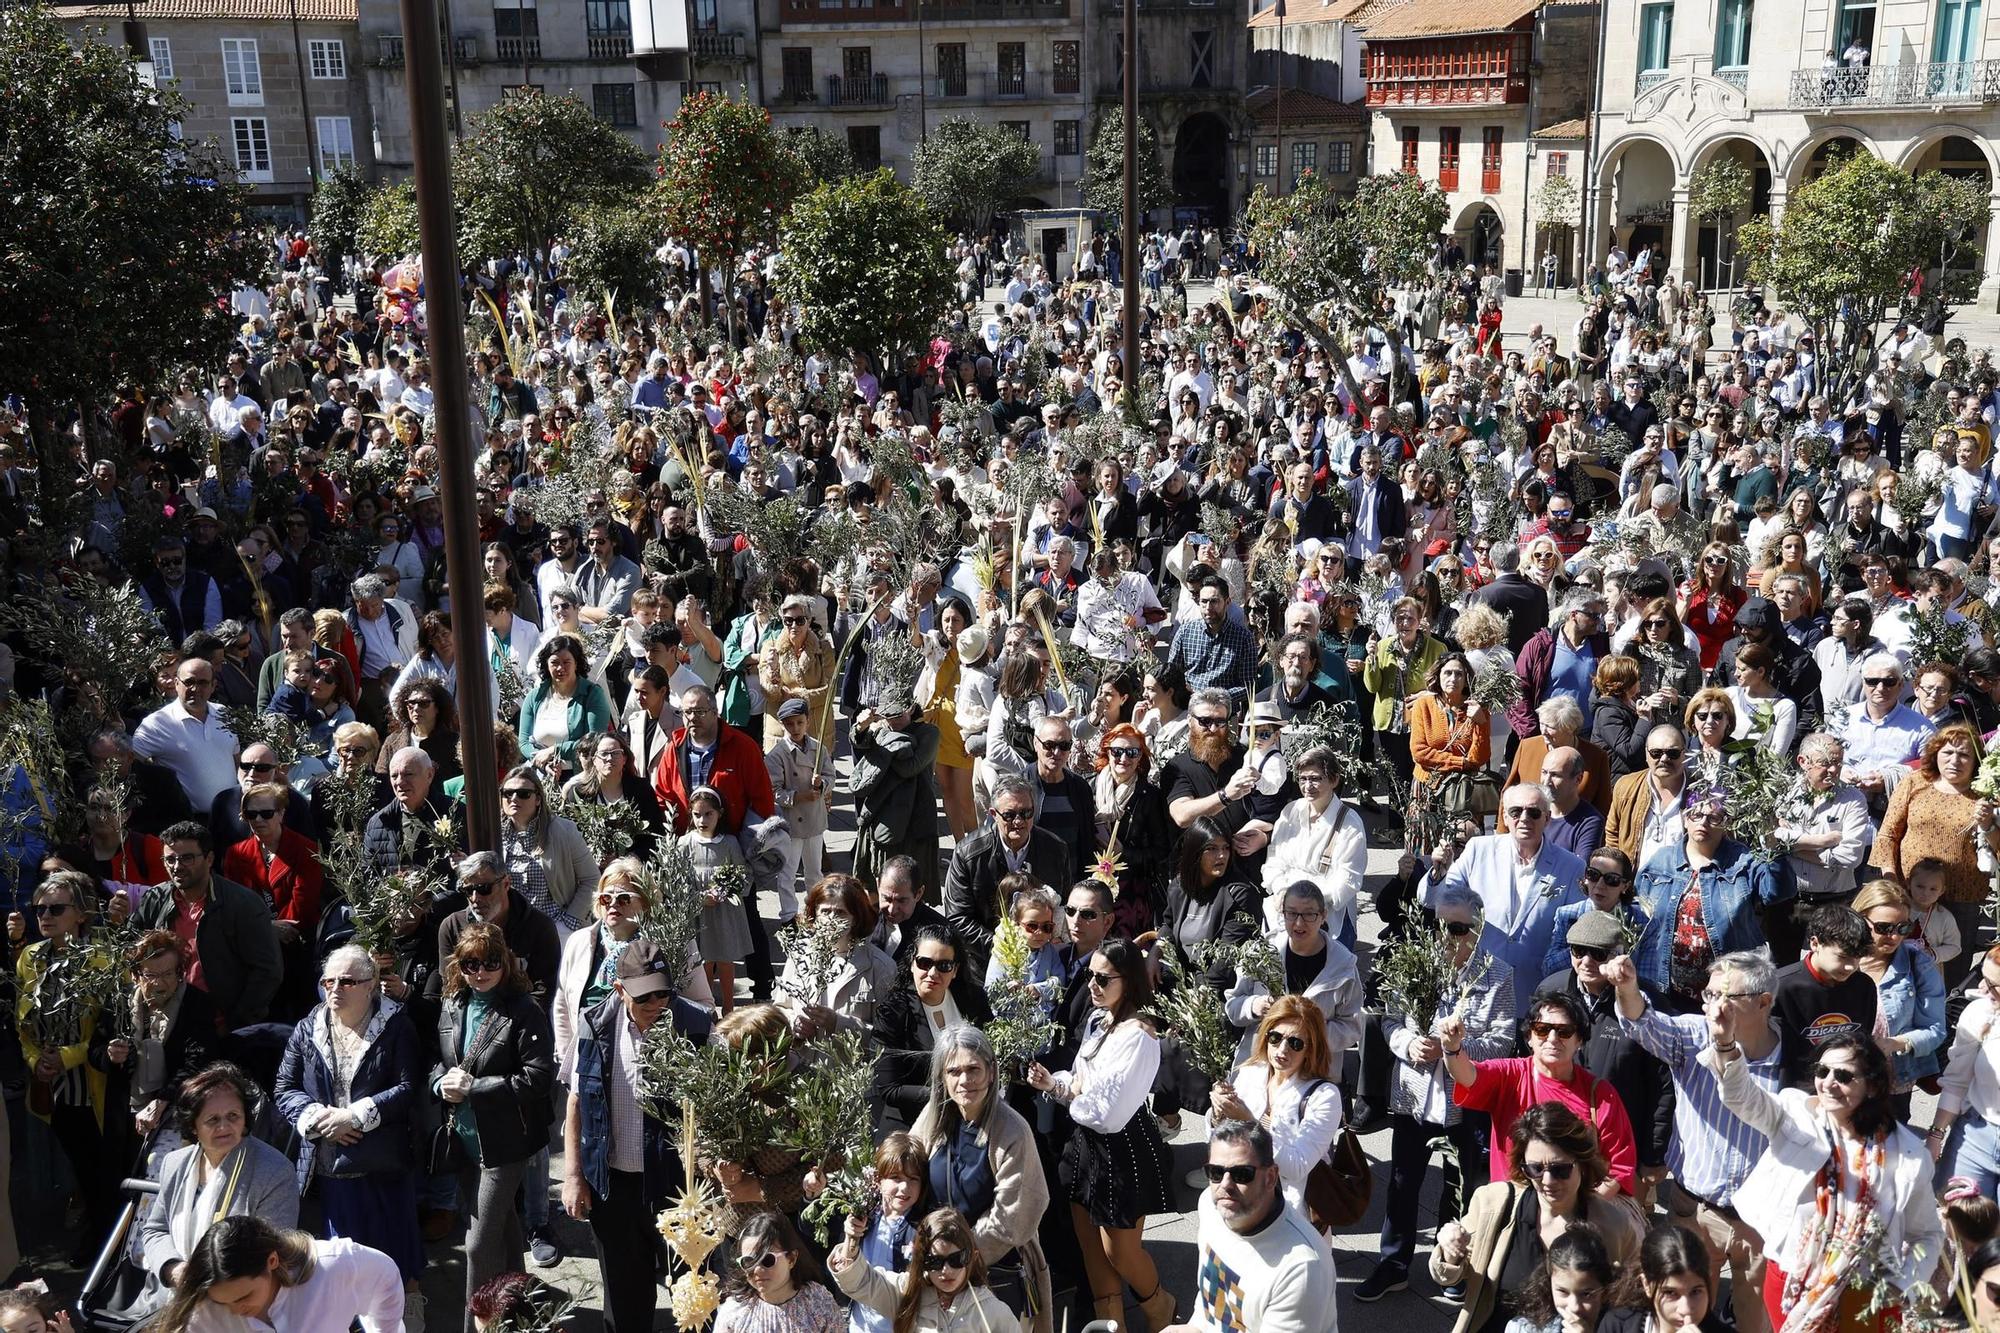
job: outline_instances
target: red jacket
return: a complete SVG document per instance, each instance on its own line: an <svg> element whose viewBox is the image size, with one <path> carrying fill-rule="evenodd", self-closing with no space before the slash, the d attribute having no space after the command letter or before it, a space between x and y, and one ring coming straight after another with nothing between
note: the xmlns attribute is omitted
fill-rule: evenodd
<svg viewBox="0 0 2000 1333"><path fill-rule="evenodd" d="M323 873L312 841L287 827L281 830L277 855L267 867L255 834L225 849L222 860L222 875L227 879L251 889L271 904L273 919L293 922L308 938L316 931L319 920Z"/></svg>
<svg viewBox="0 0 2000 1333"><path fill-rule="evenodd" d="M776 813L775 796L760 746L748 733L726 724L721 724L708 785L719 791L724 801L723 831L740 832L750 811L765 819ZM690 826L688 811L689 788L682 771L681 758L687 744L687 731L684 726L672 735L653 772L653 785L663 812L672 822L675 833L686 832Z"/></svg>

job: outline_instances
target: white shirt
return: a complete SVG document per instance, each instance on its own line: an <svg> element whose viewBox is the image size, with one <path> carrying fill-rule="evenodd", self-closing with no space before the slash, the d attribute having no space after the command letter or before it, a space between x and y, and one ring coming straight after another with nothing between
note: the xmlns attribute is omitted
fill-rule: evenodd
<svg viewBox="0 0 2000 1333"><path fill-rule="evenodd" d="M1077 1094L1069 1106L1074 1123L1108 1135L1122 1131L1143 1106L1151 1090L1160 1062L1160 1039L1137 1017L1124 1021L1106 1033L1087 1035L1071 1069L1053 1074L1054 1082L1064 1090L1077 1089ZM1093 1017L1093 1027L1104 1018Z"/></svg>
<svg viewBox="0 0 2000 1333"><path fill-rule="evenodd" d="M1364 823L1336 794L1323 814L1315 815L1311 800L1302 797L1285 806L1274 826L1262 875L1267 894L1266 920L1281 909L1284 891L1303 878L1318 884L1326 900L1328 930L1336 934L1353 915L1365 869L1367 850Z"/></svg>
<svg viewBox="0 0 2000 1333"><path fill-rule="evenodd" d="M1655 787L1652 807L1648 813L1643 831L1638 866L1644 867L1663 846L1679 846L1683 836L1682 808L1685 791L1684 786L1682 793L1676 794L1667 804L1662 804Z"/></svg>
<svg viewBox="0 0 2000 1333"><path fill-rule="evenodd" d="M205 719L195 719L177 699L145 717L134 731L133 752L173 770L196 813L206 812L217 793L236 787L235 760L238 748L236 738L223 723L220 708L211 703Z"/></svg>
<svg viewBox="0 0 2000 1333"><path fill-rule="evenodd" d="M266 1333L267 1329L290 1333L346 1333L357 1317L365 1333L402 1333L404 1313L404 1284L393 1258L347 1239L312 1240L313 1262L310 1275L296 1287L279 1287L264 1319L246 1318L211 1300L197 1305L189 1324L190 1333Z"/></svg>
<svg viewBox="0 0 2000 1333"><path fill-rule="evenodd" d="M1956 1116L1969 1108L1990 1122L2000 1118L2000 1045L1986 1041L1998 1018L1993 1002L1983 995L1973 999L1963 1011L1957 1025L1946 1069L1940 1077L1941 1091L1938 1110Z"/></svg>
<svg viewBox="0 0 2000 1333"><path fill-rule="evenodd" d="M1835 846L1811 853L1792 853L1788 858L1801 894L1817 897L1839 893L1851 887L1853 868L1859 865L1874 840L1876 829L1868 811L1866 799L1856 787L1838 784L1830 791L1821 795L1799 827L1788 831L1798 835L1813 835L1838 830L1842 836Z"/></svg>

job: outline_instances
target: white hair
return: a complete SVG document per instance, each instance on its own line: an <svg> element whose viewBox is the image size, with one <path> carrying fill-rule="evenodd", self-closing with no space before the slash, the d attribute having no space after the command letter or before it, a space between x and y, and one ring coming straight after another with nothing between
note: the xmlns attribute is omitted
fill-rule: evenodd
<svg viewBox="0 0 2000 1333"><path fill-rule="evenodd" d="M390 766L392 771L397 764L407 761L418 766L427 772L434 772L436 765L430 754L417 745L411 745L398 750L391 758Z"/></svg>

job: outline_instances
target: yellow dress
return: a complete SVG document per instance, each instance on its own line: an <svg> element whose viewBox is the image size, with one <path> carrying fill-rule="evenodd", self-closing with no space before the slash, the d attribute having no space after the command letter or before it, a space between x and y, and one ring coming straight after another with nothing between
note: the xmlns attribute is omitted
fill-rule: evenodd
<svg viewBox="0 0 2000 1333"><path fill-rule="evenodd" d="M955 715L956 696L961 674L960 660L954 646L939 664L935 673L932 697L926 705L925 718L939 729L940 740L937 763L945 767L970 770L973 766L973 758L965 751L962 734Z"/></svg>

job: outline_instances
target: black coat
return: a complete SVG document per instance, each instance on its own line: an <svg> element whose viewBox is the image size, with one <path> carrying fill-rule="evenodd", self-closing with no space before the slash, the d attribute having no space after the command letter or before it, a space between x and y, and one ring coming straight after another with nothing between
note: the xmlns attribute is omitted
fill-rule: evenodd
<svg viewBox="0 0 2000 1333"><path fill-rule="evenodd" d="M910 919L901 925L893 949L890 944L890 924L879 918L869 941L890 956L897 965L899 972L907 974L913 954L918 932L927 926L937 926L956 937L945 917L929 904L920 901L915 905Z"/></svg>
<svg viewBox="0 0 2000 1333"><path fill-rule="evenodd" d="M467 1066L474 1079L464 1105L470 1107L478 1137L481 1166L501 1166L525 1160L547 1146L552 1113L550 1095L555 1076L553 1037L549 1016L533 996L524 992L502 996L475 1038L476 1056ZM471 993L467 990L446 1001L438 1018L437 1035L443 1058L434 1066L431 1081L433 1092L445 1071L465 1062L461 1043ZM448 1118L453 1107L447 1102L441 1105Z"/></svg>
<svg viewBox="0 0 2000 1333"><path fill-rule="evenodd" d="M132 830L157 836L170 825L191 818L193 811L184 789L172 770L151 760L135 757L128 778L133 794L133 804L130 822Z"/></svg>
<svg viewBox="0 0 2000 1333"><path fill-rule="evenodd" d="M996 827L990 822L957 845L945 877L943 901L945 915L961 946L961 970L983 977L1000 911L996 893L999 882L1008 872L1007 860ZM1066 890L1076 877L1068 846L1061 839L1041 828L1034 828L1027 849L1027 864L1040 883Z"/></svg>
<svg viewBox="0 0 2000 1333"><path fill-rule="evenodd" d="M561 947L554 921L531 904L517 886L508 888L508 907L501 931L510 951L520 960L536 992L536 999L545 1010L553 1001L561 959ZM444 917L438 929L438 959L450 959L463 932L475 921L468 907ZM426 992L433 1000L442 1000L442 965L427 982Z"/></svg>
<svg viewBox="0 0 2000 1333"><path fill-rule="evenodd" d="M927 1090L935 1035L924 1006L912 986L899 986L877 1006L870 1035L877 1050L874 1071L875 1096L878 1103L897 1091ZM950 997L965 1022L983 1027L993 1016L984 990L969 976L963 953L951 984Z"/></svg>
<svg viewBox="0 0 2000 1333"><path fill-rule="evenodd" d="M398 800L392 800L370 816L364 832L364 848L373 866L385 875L405 867L402 838L406 818L421 817L426 825L443 816L447 810L434 792L416 815L409 814ZM427 827L419 833L416 848L417 863L425 870L449 873L450 865L446 847Z"/></svg>
<svg viewBox="0 0 2000 1333"><path fill-rule="evenodd" d="M1631 705L1615 698L1599 697L1594 701L1590 739L1604 750L1609 758L1611 778L1615 780L1645 767L1645 748L1647 735L1653 724L1643 719Z"/></svg>
<svg viewBox="0 0 2000 1333"><path fill-rule="evenodd" d="M1549 624L1549 603L1547 593L1520 573L1501 575L1492 582L1472 592L1469 598L1471 602L1488 606L1501 615L1508 625L1508 651L1510 657L1517 658L1530 639Z"/></svg>

